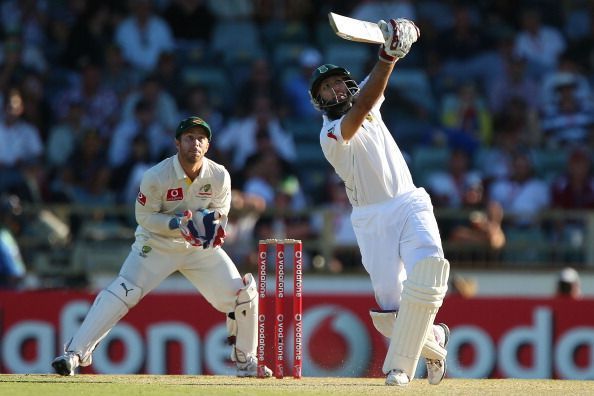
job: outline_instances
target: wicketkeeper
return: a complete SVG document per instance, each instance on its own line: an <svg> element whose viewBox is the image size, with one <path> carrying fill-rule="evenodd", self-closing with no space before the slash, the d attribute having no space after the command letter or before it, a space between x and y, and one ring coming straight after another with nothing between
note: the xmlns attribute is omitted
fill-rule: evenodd
<svg viewBox="0 0 594 396"><path fill-rule="evenodd" d="M232 347L231 359L237 364L237 377L256 377L257 363L256 359L258 303L256 282L250 273L242 277L229 257L221 247L225 237L225 228L231 200L231 188L230 175L224 167L205 157L208 150L212 135L209 125L202 119L194 116L181 121L175 132L176 155L166 159L146 171L142 181L135 206L136 219L138 223L135 240L117 278L99 293L80 327L65 347L65 354L56 358L51 364L59 375L73 375L77 366L89 366L92 361L92 354L98 344L127 312L172 273L179 271L194 285L214 308L227 315L227 326ZM266 376L271 376L271 370L266 367Z"/></svg>
<svg viewBox="0 0 594 396"><path fill-rule="evenodd" d="M450 265L444 257L438 228L430 198L424 189L414 186L410 172L399 148L383 121L379 110L384 98L384 91L397 59L405 57L420 34L416 24L405 19L378 22L386 41L380 48L379 59L368 77L359 86L345 68L330 64L320 65L312 75L310 93L313 105L324 113L320 141L325 156L344 183L349 200L353 207L351 218L364 265L370 276L376 300L381 309L369 312L377 329L392 340L383 366L387 385L406 386L413 378L420 354L426 358L429 384L439 384L445 375L446 346L450 331L445 324L433 325L434 319L446 293Z"/></svg>

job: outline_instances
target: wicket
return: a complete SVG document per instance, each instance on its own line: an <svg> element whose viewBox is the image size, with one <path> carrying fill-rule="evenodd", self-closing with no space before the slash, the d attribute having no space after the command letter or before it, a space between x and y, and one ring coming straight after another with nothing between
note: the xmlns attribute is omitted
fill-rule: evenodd
<svg viewBox="0 0 594 396"><path fill-rule="evenodd" d="M258 378L265 378L265 353L266 347L265 334L267 314L266 306L267 294L267 265L268 245L275 246L275 296L274 305L275 309L274 326L274 376L279 379L284 377L285 329L284 323L285 271L285 245L293 245L293 315L294 337L294 351L293 378L301 378L302 374L302 281L303 277L302 266L302 241L293 239L268 239L259 241L258 266L258 286L259 304L258 327L258 344L257 351L258 365L257 374Z"/></svg>

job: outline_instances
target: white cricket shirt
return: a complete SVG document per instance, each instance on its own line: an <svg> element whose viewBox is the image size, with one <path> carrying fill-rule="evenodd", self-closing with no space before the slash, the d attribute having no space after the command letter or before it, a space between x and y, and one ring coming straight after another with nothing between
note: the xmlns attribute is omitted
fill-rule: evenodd
<svg viewBox="0 0 594 396"><path fill-rule="evenodd" d="M340 178L344 181L346 190L350 203L354 206L361 206L383 202L415 189L410 172L403 156L393 137L388 130L381 117L379 109L385 98L382 97L369 114L358 131L349 142L345 142L341 133L341 123L344 116L336 120L329 120L325 115L320 137L321 146L326 158L334 168Z"/></svg>
<svg viewBox="0 0 594 396"><path fill-rule="evenodd" d="M136 238L146 240L150 239L156 242L162 247L186 246L186 241L181 237L179 229L169 230L169 223L173 216L180 214L187 210L195 211L201 208L217 209L221 214L227 215L230 209L231 197L231 185L230 176L225 167L212 161L205 157L198 177L192 182L185 173L176 155L164 160L147 170L143 177L135 205L136 220L139 224L136 231Z"/></svg>

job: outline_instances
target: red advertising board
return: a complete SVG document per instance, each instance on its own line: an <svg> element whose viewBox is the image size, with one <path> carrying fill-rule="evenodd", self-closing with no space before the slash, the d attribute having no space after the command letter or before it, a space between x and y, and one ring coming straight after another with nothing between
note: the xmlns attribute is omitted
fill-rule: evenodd
<svg viewBox="0 0 594 396"><path fill-rule="evenodd" d="M448 323L452 332L448 349L448 376L470 378L551 378L594 379L594 300L503 298L486 298L464 299L449 295L436 320ZM235 371L229 361L229 347L226 343L225 315L213 309L202 297L194 293L154 293L144 298L109 334L93 354L93 366L82 369L81 373L231 374ZM372 296L356 294L310 294L303 298L303 376L382 376L381 367L388 343L373 327L367 311L376 305ZM95 296L84 292L62 291L2 292L0 296L0 324L1 348L0 373L51 373L50 362L76 330ZM290 372L292 349L291 322L287 322L286 373ZM269 323L267 337L272 337L273 323ZM271 351L267 351L270 367L273 361ZM423 376L422 364L418 376ZM287 303L286 310L293 304Z"/></svg>

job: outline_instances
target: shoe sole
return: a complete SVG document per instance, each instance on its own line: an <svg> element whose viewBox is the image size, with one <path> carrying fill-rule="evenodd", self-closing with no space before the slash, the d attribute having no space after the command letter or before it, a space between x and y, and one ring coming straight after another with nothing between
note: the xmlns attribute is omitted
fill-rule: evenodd
<svg viewBox="0 0 594 396"><path fill-rule="evenodd" d="M66 362L63 360L60 360L52 362L52 366L56 372L58 374L64 376L72 376L73 374L69 369L67 366Z"/></svg>

